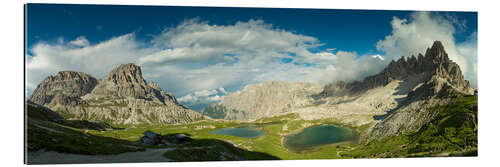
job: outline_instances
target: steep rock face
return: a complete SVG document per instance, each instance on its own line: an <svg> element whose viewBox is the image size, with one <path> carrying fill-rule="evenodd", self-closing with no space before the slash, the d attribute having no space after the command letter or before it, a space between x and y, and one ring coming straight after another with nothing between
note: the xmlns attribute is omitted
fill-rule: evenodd
<svg viewBox="0 0 500 167"><path fill-rule="evenodd" d="M330 102L335 101L335 105L352 111L362 108L368 113L373 110L374 120L372 121L375 125L369 130L368 141L377 138L394 135L409 131L416 131L431 120L436 114L429 110L436 106L445 105L453 101L456 96L463 94L473 94L474 90L463 76L458 64L450 60L441 42L435 41L432 46L426 50L425 55L420 54L416 57L412 55L408 58L403 57L396 61L390 62L387 67L377 74L366 78L360 82L355 82L349 83L339 82L336 84L327 85L320 96ZM347 117L340 117L343 120L350 119ZM384 90L384 94L376 90Z"/></svg>
<svg viewBox="0 0 500 167"><path fill-rule="evenodd" d="M440 80L437 82L445 82L456 90L466 94L472 94L474 91L469 82L465 80L458 65L449 59L448 55L445 51L441 41L435 41L431 48L428 48L425 55L420 54L416 57L412 56L408 58L403 57L396 61L393 60L383 71L375 75L367 77L361 82L354 82L347 84L343 82L326 86L325 91L321 93L329 97L334 94L338 94L338 91L347 91L351 94L362 93L370 89L377 87L384 86L395 80L406 80L418 75L423 77L420 82L432 80ZM340 87L343 89L338 89Z"/></svg>
<svg viewBox="0 0 500 167"><path fill-rule="evenodd" d="M427 49L425 56L420 56L416 61L411 58L409 62L416 63L414 66L408 64L409 69L422 74L425 76L421 83L411 91L408 94L406 98L402 100L400 104L384 119L377 123L371 130L369 139L373 139L388 136L399 134L403 132L419 130L422 126L432 120L436 113L431 110L435 107L448 104L459 95L466 94L470 95L474 93L474 89L470 86L469 82L465 80L458 65L449 59L440 41L436 41L431 48ZM412 76L410 73L405 75Z"/></svg>
<svg viewBox="0 0 500 167"><path fill-rule="evenodd" d="M94 98L115 97L113 98L129 97L137 99L141 99L150 100L161 103L166 104L177 103L176 99L171 95L165 94L157 84L153 82L147 83L142 76L142 71L140 67L134 64L130 63L121 65L113 70L108 74L106 78L102 79L92 92L87 98Z"/></svg>
<svg viewBox="0 0 500 167"><path fill-rule="evenodd" d="M98 96L103 96L126 97L140 98L144 99L149 93L148 86L146 82L142 77L142 73L141 68L133 64L123 64L116 68L111 71L105 78L101 80L99 85L92 91L92 94Z"/></svg>
<svg viewBox="0 0 500 167"><path fill-rule="evenodd" d="M146 82L142 76L142 72L140 67L133 64L123 64L113 70L104 78L99 81L88 75L78 78L92 78L90 79L68 79L64 72L60 72L62 77L55 77L49 76L38 86L44 89L36 90L30 99L36 103L43 105L55 111L72 119L104 121L117 124L140 124L145 123L150 124L159 123L163 124L184 123L203 119L203 116L179 104L173 95L165 93L155 82ZM73 72L79 76L85 73Z"/></svg>
<svg viewBox="0 0 500 167"><path fill-rule="evenodd" d="M307 104L314 100L310 96L320 91L322 87L315 86L305 83L292 83L273 81L265 81L256 85L247 85L242 91L238 91L224 97L220 103L209 106L203 109L201 113L205 112L218 113L215 115L221 115L222 112L225 119L240 120L251 120L275 115L288 112L290 108Z"/></svg>
<svg viewBox="0 0 500 167"><path fill-rule="evenodd" d="M93 88L97 85L98 81L93 77L87 74L82 72L66 71L61 71L54 76L50 76L43 80L37 87L33 92L29 98L29 100L35 103L42 105L49 104L55 99L54 103L62 101L60 96L64 96L68 98L65 102L69 104L74 103L78 103L79 97L91 92Z"/></svg>

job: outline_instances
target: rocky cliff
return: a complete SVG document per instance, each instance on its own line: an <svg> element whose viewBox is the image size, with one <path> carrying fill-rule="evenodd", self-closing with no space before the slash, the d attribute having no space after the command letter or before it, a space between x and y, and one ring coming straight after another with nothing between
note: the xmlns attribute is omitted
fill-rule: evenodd
<svg viewBox="0 0 500 167"><path fill-rule="evenodd" d="M104 78L98 81L93 77L87 74L80 72L74 72L66 71L60 72L55 76L50 76L40 83L32 94L29 99L35 103L45 106L65 116L73 119L94 120L100 120L112 123L119 124L163 123L165 124L174 123L184 123L202 119L201 115L179 104L173 95L165 93L156 83L152 82L147 83L142 76L142 72L140 67L133 64L123 64L113 70Z"/></svg>
<svg viewBox="0 0 500 167"><path fill-rule="evenodd" d="M316 93L318 93L323 89L319 86L315 86L307 83L292 83L277 81L265 81L255 85L248 85L243 90L232 93L224 97L220 103L210 105L202 110L202 113L213 113L210 115L218 115L217 118L221 118L235 120L250 120L277 115L289 112L292 108L309 104L314 100L311 96Z"/></svg>
<svg viewBox="0 0 500 167"><path fill-rule="evenodd" d="M109 97L115 98L130 97L136 99L142 99L168 105L169 104L179 105L176 100L174 96L165 93L161 89L157 84L152 81L148 83L144 80L142 76L142 72L140 67L133 64L123 64L116 68L111 72L110 72L106 78L102 79L92 92L86 97L95 99Z"/></svg>
<svg viewBox="0 0 500 167"><path fill-rule="evenodd" d="M351 94L362 93L374 88L388 85L391 82L397 80L407 80L419 77L420 82L432 80L441 80L437 82L445 83L461 93L472 94L474 90L473 89L468 81L464 79L459 66L448 58L448 54L446 53L442 44L440 41L435 41L431 48L428 48L425 55L420 54L416 57L412 55L408 58L402 57L396 61L391 61L388 66L379 73L375 75L367 77L361 82L354 82L347 84L344 82L340 82L326 86L324 91L322 93L326 96L330 96L336 94L340 91Z"/></svg>
<svg viewBox="0 0 500 167"><path fill-rule="evenodd" d="M467 95L471 95L475 92L467 80L465 80L458 65L454 62L450 60L441 43L442 42L436 41L431 48L427 49L425 56L419 55L418 59L412 58L407 61L401 61L401 63L394 63L384 70L384 72L393 70L408 71L401 76L411 76L420 75L424 77L407 94L406 98L401 99L397 106L388 112L385 117L375 124L375 126L371 129L369 139L377 138L399 134L403 132L419 130L423 125L427 123L435 117L437 113L432 110L437 106L442 106L454 102L457 96ZM395 68L392 66L397 65L401 66L401 64L406 64L407 68Z"/></svg>
<svg viewBox="0 0 500 167"><path fill-rule="evenodd" d="M98 82L95 78L85 73L81 72L66 71L62 71L53 76L49 76L42 81L32 93L29 99L33 102L41 105L45 105L50 103L54 100L61 101L63 97L68 99L75 98L82 96L91 92L97 84ZM67 102L70 103L75 100L71 100Z"/></svg>

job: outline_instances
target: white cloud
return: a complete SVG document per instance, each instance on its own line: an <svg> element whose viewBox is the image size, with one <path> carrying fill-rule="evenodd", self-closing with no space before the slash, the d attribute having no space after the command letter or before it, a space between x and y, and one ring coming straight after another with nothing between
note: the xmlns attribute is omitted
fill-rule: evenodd
<svg viewBox="0 0 500 167"><path fill-rule="evenodd" d="M337 49L335 48L327 48L326 51L331 52L335 51Z"/></svg>
<svg viewBox="0 0 500 167"><path fill-rule="evenodd" d="M391 23L393 30L391 34L385 37L385 39L377 42L377 49L386 53L389 59L396 59L402 56L416 55L420 53L424 54L427 48L428 48L432 45L434 41L438 40L442 42L450 59L456 62L460 67L467 80L470 80L473 86L477 85L477 58L477 45L471 45L471 43L477 42L477 38L472 38L468 41L462 44L456 44L454 36L456 32L455 27L464 28L463 23L459 21L454 17L444 17L435 13L423 12L417 12L412 14L409 20L394 17Z"/></svg>
<svg viewBox="0 0 500 167"><path fill-rule="evenodd" d="M32 55L28 55L26 66L27 85L32 91L36 86L36 85L49 75L53 75L59 71L66 70L80 71L88 73L96 77L101 78L103 77L114 68L121 64L132 62L136 62L139 55L149 54L148 49L139 49L140 44L134 40L134 34L126 34L102 42L94 45L79 47L74 47L73 44L65 42L56 44L51 44L43 42L44 41L38 43L31 48Z"/></svg>
<svg viewBox="0 0 500 167"><path fill-rule="evenodd" d="M477 88L478 81L477 76L477 68L478 70L477 63L478 54L477 43L477 32L472 33L467 40L461 43L457 43L457 50L460 55L464 55L466 59L468 66L470 69L467 71L463 73L466 77L466 79L470 80L473 87Z"/></svg>
<svg viewBox="0 0 500 167"><path fill-rule="evenodd" d="M203 90L201 91L195 92L194 95L198 97L203 96L209 96L214 95L218 93L217 90Z"/></svg>
<svg viewBox="0 0 500 167"><path fill-rule="evenodd" d="M332 52L336 49L329 49L325 51L311 52L311 49L324 45L314 37L294 33L276 28L260 20L250 20L246 22L238 22L233 25L219 26L193 19L171 28L166 29L160 34L154 37L153 43L160 51L140 58L138 62L152 73L161 73L163 77L153 78L175 90L180 90L178 94L184 94L190 92L215 89L219 87L231 88L231 90L239 89L248 84L256 83L265 80L275 80L296 81L318 83L325 83L340 80L351 80L378 72L367 69L379 65L382 61L364 56L358 57L355 53L340 51ZM290 62L282 61L285 57ZM338 74L329 74L333 72Z"/></svg>
<svg viewBox="0 0 500 167"><path fill-rule="evenodd" d="M162 33L155 36L151 43L136 41L133 33L120 36L95 44L91 44L82 36L72 41L55 44L40 42L31 49L33 56L27 63L28 78L27 85L35 85L47 76L62 70L82 71L100 78L104 77L110 70L120 64L132 62L142 66L144 77L148 80L154 80L165 90L181 96L183 101L196 100L200 97L208 97L213 100L219 99L210 90L219 89L217 96L221 97L228 92L221 87L227 88L232 91L240 89L246 85L260 82L266 80L280 80L296 82L326 83L338 80L353 80L367 75L376 73L383 62L368 56L358 56L353 52L348 52L332 49L316 52L309 51L322 45L316 38L278 29L260 20L251 20L224 26L213 25L195 19L186 21L175 27L165 29ZM282 61L285 57L289 62Z"/></svg>
<svg viewBox="0 0 500 167"><path fill-rule="evenodd" d="M228 93L225 89L221 87L222 88L220 88L217 90L223 94L228 94Z"/></svg>
<svg viewBox="0 0 500 167"><path fill-rule="evenodd" d="M219 89L208 90L196 91L198 92L191 93L178 98L177 100L181 102L186 104L190 104L203 103L208 104L216 102L219 102L222 98L223 96L227 94L227 92L225 92L224 88L217 88Z"/></svg>
<svg viewBox="0 0 500 167"><path fill-rule="evenodd" d="M199 100L196 98L196 97L191 94L187 94L187 95L177 98L178 101L183 102L191 102Z"/></svg>
<svg viewBox="0 0 500 167"><path fill-rule="evenodd" d="M69 42L72 46L73 45L82 47L87 46L90 44L86 37L82 36L80 36L78 37L74 40Z"/></svg>
<svg viewBox="0 0 500 167"><path fill-rule="evenodd" d="M382 61L386 59L381 55L378 54L370 56L373 58L376 58L382 60Z"/></svg>
<svg viewBox="0 0 500 167"><path fill-rule="evenodd" d="M459 64L468 79L475 78L477 69L477 37L473 36L466 42L455 45L453 24L442 17L432 15L426 12L413 14L409 20L394 18L391 24L393 28L393 33L377 43L377 49L385 55L359 55L355 52L344 51L337 49L327 49L314 52L322 43L316 38L276 28L260 20L251 20L223 26L215 25L197 20L188 20L176 26L166 29L161 33L154 36L152 41L137 41L133 33L122 35L93 45L83 36L69 42L61 41L55 44L50 44L42 41L31 48L31 55L27 55L27 87L32 90L44 78L61 70L83 71L101 79L112 69L120 64L132 62L142 66L144 77L148 80L155 80L166 92L173 92L182 101L210 100L217 101L229 92L241 89L246 85L268 80L279 80L295 82L328 83L341 80L352 81L377 73L385 67L390 60L403 56L425 52L434 40L441 40L451 58Z"/></svg>
<svg viewBox="0 0 500 167"><path fill-rule="evenodd" d="M211 96L207 98L208 101L212 101L216 102L221 101L222 97L218 95L214 95L216 96Z"/></svg>
<svg viewBox="0 0 500 167"><path fill-rule="evenodd" d="M298 53L305 57L310 52L306 50L319 45L317 38L292 33L287 31L277 29L273 29L271 25L265 23L261 20L250 20L247 22L238 22L234 25L223 26L211 25L206 22L201 22L195 19L192 19L185 22L176 27L164 30L162 34L156 36L153 42L156 46L166 50L150 55L146 56L140 59L141 64L168 64L204 62L227 63L234 61L234 58L240 58L246 55L245 59L269 53L266 57L289 57L288 53Z"/></svg>

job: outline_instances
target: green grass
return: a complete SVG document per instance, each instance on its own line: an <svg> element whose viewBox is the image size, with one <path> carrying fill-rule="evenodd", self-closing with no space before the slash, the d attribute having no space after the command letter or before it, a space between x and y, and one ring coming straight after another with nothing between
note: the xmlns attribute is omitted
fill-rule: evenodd
<svg viewBox="0 0 500 167"><path fill-rule="evenodd" d="M199 139L192 142L177 149L170 151L165 152L164 156L176 161L206 161L229 160L276 160L279 158L266 153L250 151L236 147L229 143L221 140L211 139ZM192 149L183 149L186 148L191 148Z"/></svg>
<svg viewBox="0 0 500 167"><path fill-rule="evenodd" d="M431 122L416 132L402 134L378 139L365 144L359 144L353 143L341 145L328 145L320 147L312 152L304 153L297 153L290 151L282 145L282 138L289 134L298 132L303 128L319 124L333 124L348 127L359 132L362 137L373 124L368 124L360 126L344 125L335 119L311 120L302 120L295 113L268 118L264 118L251 122L242 122L222 120L203 120L186 124L172 125L112 125L114 127L125 128L121 130L100 131L96 130L87 130L95 141L94 145L88 144L88 140L81 140L82 129L67 127L69 134L76 134L72 137L64 136L57 136L59 134L35 135L36 138L32 138L33 134L39 134L42 129L30 125L28 138L32 141L31 149L38 149L41 144L45 149L67 152L72 152L88 154L111 154L129 151L138 151L120 146L138 141L145 131L149 130L162 135L181 133L190 134L193 141L185 145L169 146L176 149L163 154L169 158L178 161L238 160L247 159L251 160L270 159L321 159L354 158L397 157L417 157L438 155L440 153L445 153L451 156L469 156L477 155L477 96L464 96L456 99L455 103L445 106L436 107L429 112L438 112ZM266 135L255 138L245 138L226 135L217 135L210 133L214 130L222 128L237 126L245 123L259 125ZM59 145L48 143L54 135L65 142ZM156 148L156 146L143 146L151 148ZM45 141L40 144L40 140Z"/></svg>
<svg viewBox="0 0 500 167"><path fill-rule="evenodd" d="M80 131L75 130L69 127L65 127L64 125L42 121L30 120L32 121L28 121L27 132L27 141L28 151L37 151L43 149L49 151L53 151L66 153L83 154L89 155L104 154L102 155L117 154L126 152L143 151L144 149L127 147L127 145L135 145L128 141L107 137L92 135L87 135Z"/></svg>
<svg viewBox="0 0 500 167"><path fill-rule="evenodd" d="M473 155L477 155L477 96L463 96L458 98L455 102L449 105L434 108L429 112L437 112L437 114L431 122L416 132L402 134L395 136L391 136L376 140L371 142L366 145L359 146L354 150L341 154L347 156L363 158L380 157L414 157L439 155L439 153L443 153L453 155L461 155L466 156Z"/></svg>

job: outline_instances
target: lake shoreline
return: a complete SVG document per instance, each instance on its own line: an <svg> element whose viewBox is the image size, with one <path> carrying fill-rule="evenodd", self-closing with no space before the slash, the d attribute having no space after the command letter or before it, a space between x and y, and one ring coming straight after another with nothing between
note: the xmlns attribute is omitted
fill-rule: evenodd
<svg viewBox="0 0 500 167"><path fill-rule="evenodd" d="M281 144L289 151L297 153L310 153L325 147L335 146L353 143L358 143L360 138L360 134L356 130L346 127L341 126L334 124L317 124L305 127L294 131L294 133L290 133L282 137ZM295 146L291 145L290 140L295 140ZM331 136L331 132L339 134ZM330 132L327 133L321 132L326 130ZM345 137L347 133L351 133L349 134ZM327 140L333 140L331 141L324 141ZM347 129L349 132L345 132ZM319 144L313 144L317 142ZM314 137L319 137L315 139Z"/></svg>

